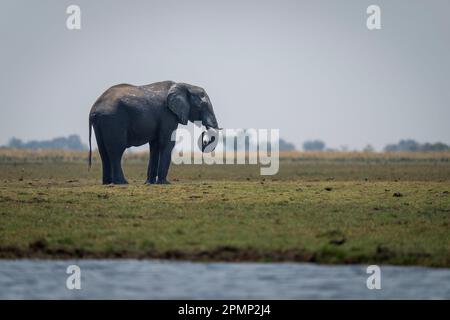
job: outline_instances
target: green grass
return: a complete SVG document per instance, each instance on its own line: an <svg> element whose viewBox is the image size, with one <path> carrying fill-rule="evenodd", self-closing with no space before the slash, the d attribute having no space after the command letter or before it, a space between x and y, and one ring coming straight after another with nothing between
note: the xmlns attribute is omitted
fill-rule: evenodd
<svg viewBox="0 0 450 320"><path fill-rule="evenodd" d="M124 167L130 186L100 186L100 165L96 164L89 173L85 164L74 162L26 162L0 163L0 258L36 257L40 258L109 257L168 258L199 260L250 261L310 261L322 263L378 263L450 267L450 162L446 159L427 161L406 161L326 160L282 161L278 176L261 177L257 166L186 166L172 166L170 175L173 185L144 186L146 162L127 163Z"/></svg>

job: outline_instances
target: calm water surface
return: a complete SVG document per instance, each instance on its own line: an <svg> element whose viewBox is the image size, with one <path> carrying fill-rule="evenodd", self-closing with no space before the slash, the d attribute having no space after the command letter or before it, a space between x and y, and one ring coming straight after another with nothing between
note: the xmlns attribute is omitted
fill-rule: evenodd
<svg viewBox="0 0 450 320"><path fill-rule="evenodd" d="M366 284L367 276L365 265L343 265L329 266L310 264L288 263L202 263L149 260L78 260L58 261L36 260L0 260L0 299L93 299L97 298L118 299L173 299L177 298L198 299L297 299L301 298L312 299L338 298L351 299L396 299L400 298L413 299L450 299L450 269L436 269L417 267L403 267L381 266L381 290L368 290ZM78 265L81 269L81 290L68 290L66 286L67 275L66 270L69 265Z"/></svg>

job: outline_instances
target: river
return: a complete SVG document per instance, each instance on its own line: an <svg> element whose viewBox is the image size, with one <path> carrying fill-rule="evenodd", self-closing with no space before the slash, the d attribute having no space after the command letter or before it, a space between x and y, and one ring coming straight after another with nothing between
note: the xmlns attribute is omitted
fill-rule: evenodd
<svg viewBox="0 0 450 320"><path fill-rule="evenodd" d="M366 266L360 265L324 265L293 263L203 263L150 260L0 260L0 299L189 299L382 299L450 299L450 269L439 269L416 267L380 266L381 274L381 290L368 290L366 283L368 276ZM69 276L66 272L69 265L77 265L80 269L80 279L81 289L68 290L65 282Z"/></svg>

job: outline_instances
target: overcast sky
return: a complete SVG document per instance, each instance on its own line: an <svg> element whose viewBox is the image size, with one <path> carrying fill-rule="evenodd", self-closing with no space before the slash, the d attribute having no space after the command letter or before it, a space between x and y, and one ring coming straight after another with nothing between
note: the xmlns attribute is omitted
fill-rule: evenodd
<svg viewBox="0 0 450 320"><path fill-rule="evenodd" d="M89 110L96 98L109 86L120 83L145 84L163 80L183 81L204 87L212 100L220 126L227 128L280 128L280 136L300 147L307 139L322 139L330 147L361 148L370 143L380 150L385 144L404 138L450 143L450 1L383 1L379 0L329 1L282 0L278 1L233 1L193 0L187 1L49 0L33 1L1 0L0 19L0 144L5 144L13 136L23 139L45 139L76 133L87 143ZM66 28L66 8L71 4L80 5L82 13L82 30L71 31ZM381 30L369 31L366 26L366 9L371 3L381 6Z"/></svg>

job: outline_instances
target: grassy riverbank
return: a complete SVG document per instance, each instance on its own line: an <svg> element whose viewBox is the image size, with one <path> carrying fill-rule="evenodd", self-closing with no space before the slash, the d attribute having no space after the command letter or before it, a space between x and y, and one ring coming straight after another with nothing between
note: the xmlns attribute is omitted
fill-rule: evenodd
<svg viewBox="0 0 450 320"><path fill-rule="evenodd" d="M123 257L234 261L309 261L323 263L378 263L450 267L450 154L411 154L395 155L351 153L283 154L279 175L262 177L257 166L186 166L173 166L170 173L171 185L145 186L146 155L129 155L124 167L130 186L99 186L101 165L95 162L92 172L87 171L84 154L48 154L41 158L35 153L2 153L0 159L0 258L90 258L119 258Z"/></svg>

